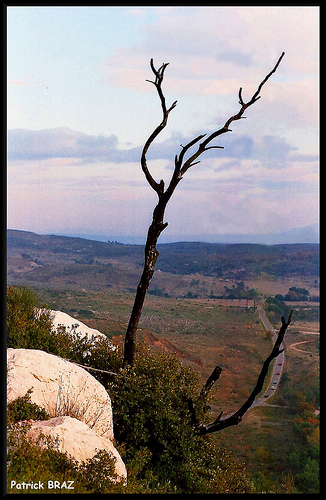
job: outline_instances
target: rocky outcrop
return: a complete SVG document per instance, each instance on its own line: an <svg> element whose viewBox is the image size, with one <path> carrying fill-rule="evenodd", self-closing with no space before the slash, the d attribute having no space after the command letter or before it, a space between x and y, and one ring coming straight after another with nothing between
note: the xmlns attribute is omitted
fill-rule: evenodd
<svg viewBox="0 0 326 500"><path fill-rule="evenodd" d="M76 460L85 460L92 457L101 449L111 452L116 459L116 473L125 480L127 475L122 459L112 443L113 435L113 424L111 400L105 388L95 378L82 368L64 359L40 350L30 349L16 349L8 348L7 353L7 399L8 403L25 394L32 387L31 401L44 408L52 418L45 421L31 421L30 435L36 437L41 433L59 438L59 450L68 453Z"/></svg>
<svg viewBox="0 0 326 500"><path fill-rule="evenodd" d="M95 378L82 368L66 360L40 350L28 349L12 349L7 349L8 367L7 397L9 402L20 396L25 395L28 389L33 388L31 396L32 401L45 409L51 417L70 415L84 422L100 436L112 439L113 435L112 410L110 397L105 389Z"/></svg>
<svg viewBox="0 0 326 500"><path fill-rule="evenodd" d="M67 332L75 335L80 337L78 338L84 338L85 336L89 339L99 337L107 339L107 338L104 334L97 330L89 327L80 321L61 311L57 310L50 310L50 316L52 320L53 329L56 330L59 326L64 326Z"/></svg>
<svg viewBox="0 0 326 500"><path fill-rule="evenodd" d="M110 440L98 435L84 423L76 419L69 416L62 416L43 421L29 421L30 427L27 435L35 441L42 433L45 437L58 438L58 452L66 453L71 456L77 461L81 462L94 457L99 450L104 450L111 454L115 459L115 471L121 480L125 481L127 477L127 472L124 464L119 454Z"/></svg>

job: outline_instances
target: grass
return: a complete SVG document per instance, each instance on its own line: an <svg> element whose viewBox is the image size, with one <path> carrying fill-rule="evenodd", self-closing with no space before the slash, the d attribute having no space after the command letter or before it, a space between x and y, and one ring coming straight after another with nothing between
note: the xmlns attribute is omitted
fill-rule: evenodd
<svg viewBox="0 0 326 500"><path fill-rule="evenodd" d="M232 410L247 397L255 382L263 361L270 349L271 345L262 326L259 321L257 312L252 308L240 307L236 305L222 306L215 299L197 300L166 298L147 295L140 323L139 335L145 338L152 334L158 339L162 339L183 353L182 361L191 365L200 373L203 383L218 363L223 371L215 391L218 402L214 406L223 407L227 411ZM62 310L82 321L93 328L97 328L111 338L124 336L134 297L133 293L121 293L106 291L60 291L42 290L42 300L48 303L50 308ZM93 311L94 316L89 318L77 313L87 310ZM237 300L228 304L240 304Z"/></svg>
<svg viewBox="0 0 326 500"><path fill-rule="evenodd" d="M221 302L213 299L185 299L169 298L147 295L140 324L139 335L144 339L154 338L161 342L161 348L174 347L182 362L189 364L199 373L203 384L217 363L222 367L222 373L212 392L211 406L213 419L223 410L225 415L237 409L248 396L255 383L263 362L272 347L271 340L262 325L254 308L239 307L239 301ZM279 404L283 407L265 406L249 410L241 424L215 435L215 439L222 445L233 451L246 465L251 474L267 471L273 480L280 479L283 471L287 470L286 457L291 445L296 440L293 431L291 408L286 408L289 404L288 394L301 390L310 392L312 397L318 390L318 357L317 342L306 345L315 350L312 356L289 349L293 342L316 337L302 333L296 333L298 325L294 324L285 337L285 366L283 372L286 376L273 397L269 400L269 404ZM130 292L116 292L109 290L54 290L41 288L36 291L51 308L64 311L90 326L98 329L109 337L122 342L135 296ZM86 310L94 312L92 317L82 317ZM158 350L157 343L150 348ZM288 290L288 282L283 286Z"/></svg>

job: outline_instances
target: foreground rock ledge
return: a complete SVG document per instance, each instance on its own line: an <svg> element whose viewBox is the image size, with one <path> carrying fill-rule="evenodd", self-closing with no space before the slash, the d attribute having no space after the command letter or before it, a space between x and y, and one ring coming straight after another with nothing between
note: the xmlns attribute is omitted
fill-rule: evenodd
<svg viewBox="0 0 326 500"><path fill-rule="evenodd" d="M63 453L67 452L71 457L80 462L92 458L100 450L104 450L112 454L116 460L115 465L115 470L120 479L125 483L127 478L127 472L124 464L118 452L111 441L98 435L84 423L76 419L69 416L62 416L43 421L29 421L30 427L28 435L32 440L36 441L40 434L59 439L58 446L58 451Z"/></svg>
<svg viewBox="0 0 326 500"><path fill-rule="evenodd" d="M16 349L8 348L7 353L7 395L8 403L17 398L25 395L32 386L31 400L46 410L51 417L70 415L84 422L100 436L113 440L113 424L111 400L103 385L84 369L64 359L40 350L30 349Z"/></svg>
<svg viewBox="0 0 326 500"><path fill-rule="evenodd" d="M40 350L30 349L18 349L8 348L7 353L7 403L25 395L28 390L32 388L31 401L44 408L52 418L50 420L32 422L31 433L35 436L41 433L59 437L60 443L60 451L66 452L78 461L92 458L101 449L111 452L116 459L116 473L123 478L127 477L126 468L118 452L113 446L113 422L111 400L103 385L84 369L64 359Z"/></svg>

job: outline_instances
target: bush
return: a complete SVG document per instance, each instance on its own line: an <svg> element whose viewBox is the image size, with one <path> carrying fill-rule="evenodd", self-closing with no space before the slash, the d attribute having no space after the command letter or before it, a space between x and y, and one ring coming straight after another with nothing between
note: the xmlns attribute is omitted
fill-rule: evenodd
<svg viewBox="0 0 326 500"><path fill-rule="evenodd" d="M26 426L14 426L10 428L7 441L8 448L7 459L7 477L8 491L13 492L10 486L11 479L21 484L23 482L30 483L32 478L42 482L54 479L61 481L71 479L71 474L74 470L75 464L66 454L59 453L56 449L56 442L48 440L46 448L40 448L41 437L35 442L31 441L27 436L28 425Z"/></svg>
<svg viewBox="0 0 326 500"><path fill-rule="evenodd" d="M199 382L197 374L189 367L182 364L173 356L164 354L154 355L145 350L138 352L134 369L120 370L119 374L110 385L109 392L113 402L115 439L125 447L122 455L129 473L137 479L138 483L150 485L151 491L161 488L162 492L187 493L237 493L250 491L250 484L245 469L235 461L231 454L218 447L210 436L199 436L195 434L190 419L187 403L188 398L195 398L199 391ZM204 419L203 410L198 407L197 412L200 419Z"/></svg>
<svg viewBox="0 0 326 500"><path fill-rule="evenodd" d="M53 331L51 313L45 304L41 304L39 299L33 291L24 287L8 286L7 291L7 348L17 348L38 349L86 365L103 370L113 370L118 369L118 361L116 349L112 349L112 343L107 339L102 337L90 338L68 332L64 326L58 326L56 331ZM107 380L107 375L96 372L96 378L104 384Z"/></svg>
<svg viewBox="0 0 326 500"><path fill-rule="evenodd" d="M24 287L19 287L9 286L7 289L7 347L16 348L20 348L39 349L41 344L45 348L55 350L55 345L49 333L51 329L51 323L50 312L42 306L40 306L38 298L34 292Z"/></svg>
<svg viewBox="0 0 326 500"><path fill-rule="evenodd" d="M8 423L16 422L30 419L35 420L48 420L50 417L44 409L31 401L31 395L32 389L29 389L24 396L19 397L7 405L7 419Z"/></svg>
<svg viewBox="0 0 326 500"><path fill-rule="evenodd" d="M270 319L273 323L278 325L281 317L283 316L287 319L290 313L292 308L289 306L285 304L283 300L280 300L275 297L269 297L266 301L268 309L268 315Z"/></svg>
<svg viewBox="0 0 326 500"><path fill-rule="evenodd" d="M8 287L8 346L40 349L98 369L115 371L118 375L111 377L100 372L92 372L108 389L113 405L114 428L117 445L128 471L128 487L112 483L111 457L101 455L78 467L51 446L46 450L39 451L34 445L23 439L10 447L8 477L17 481L30 479L32 470L34 477L62 480L79 480L79 492L117 492L122 490L127 493L247 493L251 491L251 485L246 471L230 453L218 447L212 436L199 436L195 434L188 410L187 400L191 398L195 401L197 417L203 422L206 414L196 398L199 393L199 378L195 371L180 362L176 357L165 354L153 355L142 346L138 350L134 369L122 369L122 348L112 349L112 345L107 339L99 338L94 339L82 338L69 334L61 327L54 333L49 312L43 309L38 314L39 302L34 293L24 288ZM29 400L29 392L10 409L12 420L39 417L38 409Z"/></svg>
<svg viewBox="0 0 326 500"><path fill-rule="evenodd" d="M7 459L8 463L7 470L7 488L10 493L120 493L124 492L124 487L120 482L116 483L115 465L115 457L101 449L93 458L80 463L76 462L66 453L59 452L57 440L40 435L36 442L30 440L27 436L28 425L22 427L12 426L9 432L7 441L8 447ZM39 482L43 483L43 489L37 490L17 490L11 487L11 481L18 483L24 483ZM71 485L74 489L68 490L64 488L60 490L48 489L48 481L55 481L61 484Z"/></svg>

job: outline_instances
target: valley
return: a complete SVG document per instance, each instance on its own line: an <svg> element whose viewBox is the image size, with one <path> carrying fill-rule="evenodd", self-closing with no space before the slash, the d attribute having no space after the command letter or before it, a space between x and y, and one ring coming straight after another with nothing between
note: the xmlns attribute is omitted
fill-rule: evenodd
<svg viewBox="0 0 326 500"><path fill-rule="evenodd" d="M280 481L283 473L292 470L289 464L289 456L294 445L300 452L319 442L314 427L304 432L299 431L298 419L307 419L300 412L305 403L317 409L319 405L319 290L318 245L278 245L270 247L262 245L180 244L161 245L157 268L146 298L138 333L143 346L156 352L164 351L175 354L181 361L193 367L204 383L217 363L222 367L222 374L212 392L210 404L213 420L222 410L225 415L237 409L251 392L264 361L272 348L272 334L264 327L256 307L264 308L275 329L280 327L280 314L269 316L267 299L278 294L285 295L291 287L304 287L315 300L283 304L294 308L293 320L285 337L285 360L280 380L275 393L264 405L250 409L240 425L217 434L215 438L222 445L233 451L254 476L261 473L270 481ZM93 328L98 329L118 344L122 344L142 266L143 250L141 246L89 241L78 238L47 236L8 230L7 281L8 285L23 285L35 290L43 303L52 309L63 311Z"/></svg>

